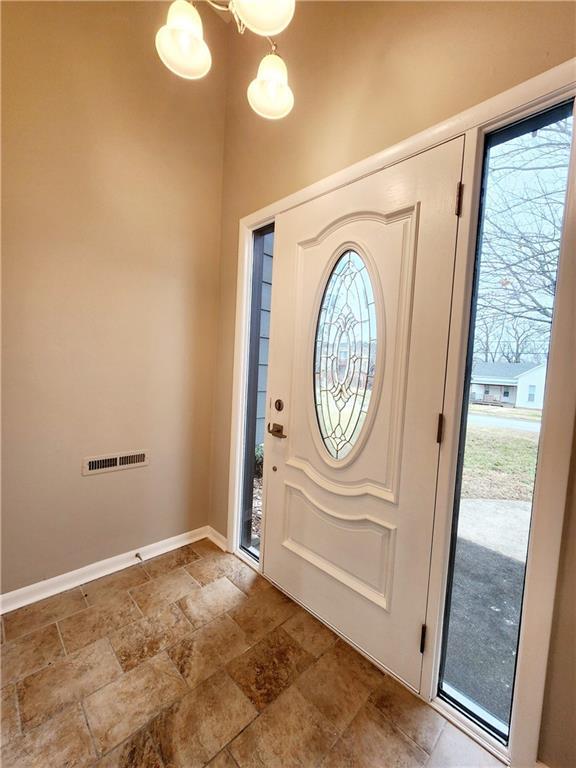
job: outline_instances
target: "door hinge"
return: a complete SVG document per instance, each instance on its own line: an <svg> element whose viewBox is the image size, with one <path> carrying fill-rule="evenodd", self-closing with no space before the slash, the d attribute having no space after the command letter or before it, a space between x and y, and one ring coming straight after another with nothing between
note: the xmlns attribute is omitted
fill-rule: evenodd
<svg viewBox="0 0 576 768"><path fill-rule="evenodd" d="M421 627L420 646L420 653L423 654L425 649L425 645L426 637L427 626L423 623Z"/></svg>
<svg viewBox="0 0 576 768"><path fill-rule="evenodd" d="M462 215L462 206L464 185L460 180L457 184L456 194L455 209L455 215L459 217Z"/></svg>
<svg viewBox="0 0 576 768"><path fill-rule="evenodd" d="M442 443L444 431L444 417L443 413L438 413L437 431L436 440L438 444Z"/></svg>

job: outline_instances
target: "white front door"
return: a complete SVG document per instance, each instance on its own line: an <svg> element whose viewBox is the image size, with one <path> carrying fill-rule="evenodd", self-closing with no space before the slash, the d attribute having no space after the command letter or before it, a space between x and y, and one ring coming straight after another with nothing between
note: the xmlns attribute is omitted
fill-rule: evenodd
<svg viewBox="0 0 576 768"><path fill-rule="evenodd" d="M263 570L267 577L416 690L420 687L421 663L420 642L426 607L438 460L437 423L442 409L457 222L454 199L461 172L464 139L458 138L285 212L276 218L268 396L270 428L285 435L267 433L265 449L265 518Z"/></svg>

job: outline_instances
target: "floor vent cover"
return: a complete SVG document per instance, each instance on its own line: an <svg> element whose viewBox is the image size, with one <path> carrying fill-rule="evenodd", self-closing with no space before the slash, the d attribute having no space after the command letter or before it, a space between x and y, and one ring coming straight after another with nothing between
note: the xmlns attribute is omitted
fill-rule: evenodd
<svg viewBox="0 0 576 768"><path fill-rule="evenodd" d="M144 466L149 465L149 456L147 451L142 450L127 453L107 454L109 455L87 457L83 459L82 466L82 475L90 475Z"/></svg>

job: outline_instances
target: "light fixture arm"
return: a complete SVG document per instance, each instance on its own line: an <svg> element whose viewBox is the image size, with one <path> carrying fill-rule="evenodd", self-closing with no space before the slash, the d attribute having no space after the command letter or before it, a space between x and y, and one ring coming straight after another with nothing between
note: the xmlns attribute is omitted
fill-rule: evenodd
<svg viewBox="0 0 576 768"><path fill-rule="evenodd" d="M244 34L246 27L236 12L232 0L204 0L213 8L221 12L229 12L233 17L237 27L237 29L240 34Z"/></svg>
<svg viewBox="0 0 576 768"><path fill-rule="evenodd" d="M247 28L240 18L235 10L233 0L205 0L211 7L220 12L230 12L236 23L237 29L240 34L244 34ZM272 53L276 53L277 46L276 42L270 37L266 36L266 38L270 44Z"/></svg>

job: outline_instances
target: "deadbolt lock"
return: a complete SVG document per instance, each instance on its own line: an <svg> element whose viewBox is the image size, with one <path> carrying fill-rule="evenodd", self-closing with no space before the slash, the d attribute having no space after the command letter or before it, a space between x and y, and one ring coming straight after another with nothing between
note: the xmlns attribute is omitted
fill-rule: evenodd
<svg viewBox="0 0 576 768"><path fill-rule="evenodd" d="M279 412L281 412L283 410L284 406L283 400L281 399L276 399L275 402L275 409Z"/></svg>

